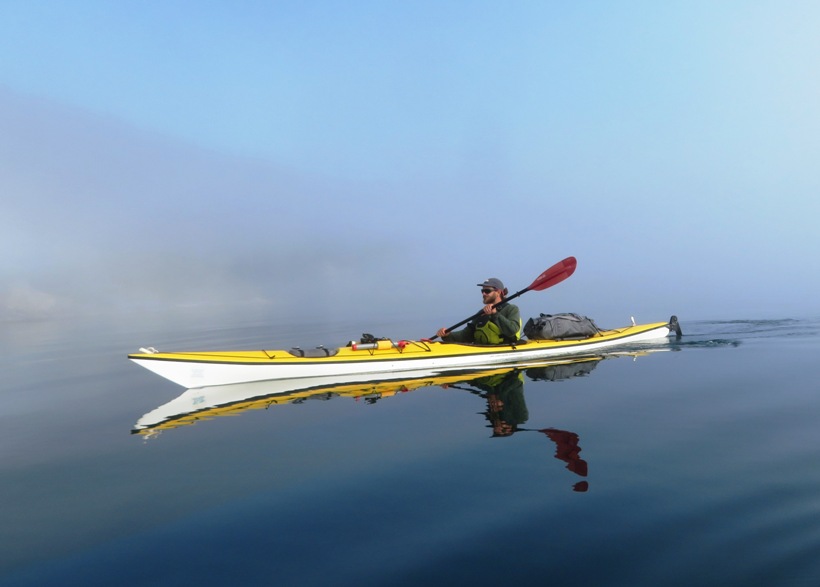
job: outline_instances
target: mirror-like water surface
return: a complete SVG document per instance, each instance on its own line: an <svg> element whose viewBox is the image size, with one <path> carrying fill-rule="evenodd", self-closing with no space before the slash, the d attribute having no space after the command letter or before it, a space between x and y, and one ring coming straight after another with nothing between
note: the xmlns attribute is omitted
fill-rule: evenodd
<svg viewBox="0 0 820 587"><path fill-rule="evenodd" d="M0 585L225 585L482 584L537 581L567 585L812 585L820 580L820 409L817 320L689 322L682 318L685 337L663 349L631 348L617 356L589 357L586 361L376 382L315 382L283 388L261 384L248 388L184 390L128 362L124 355L147 343L145 332L111 330L100 325L59 330L51 325L8 325L2 336L4 382L1 389ZM242 348L318 342L312 335L340 335L342 325L275 334L273 326L169 332L161 343L176 348Z"/></svg>

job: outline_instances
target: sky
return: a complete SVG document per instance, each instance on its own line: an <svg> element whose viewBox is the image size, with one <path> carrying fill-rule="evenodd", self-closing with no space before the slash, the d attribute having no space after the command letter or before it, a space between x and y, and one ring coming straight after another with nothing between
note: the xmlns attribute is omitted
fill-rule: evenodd
<svg viewBox="0 0 820 587"><path fill-rule="evenodd" d="M481 305L476 284L491 275L503 279L512 293L525 288L546 268L571 254L579 261L575 275L551 289L518 297L523 316L576 311L608 326L664 320L785 318L820 315L819 231L820 151L820 4L812 1L437 2L145 1L2 1L0 11L0 321L189 310L251 321L257 316L285 321L404 319L444 326L466 317Z"/></svg>

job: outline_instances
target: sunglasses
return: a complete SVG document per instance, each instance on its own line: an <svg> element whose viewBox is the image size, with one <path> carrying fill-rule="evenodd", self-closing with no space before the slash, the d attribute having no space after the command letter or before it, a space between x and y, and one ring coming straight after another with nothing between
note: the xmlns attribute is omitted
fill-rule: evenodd
<svg viewBox="0 0 820 587"><path fill-rule="evenodd" d="M495 289L489 288L483 288L481 291L482 294L489 294L495 291Z"/></svg>

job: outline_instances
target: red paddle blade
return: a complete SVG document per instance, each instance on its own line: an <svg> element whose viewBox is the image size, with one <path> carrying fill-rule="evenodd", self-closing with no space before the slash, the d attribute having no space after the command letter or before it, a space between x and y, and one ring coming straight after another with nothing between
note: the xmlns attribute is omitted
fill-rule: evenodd
<svg viewBox="0 0 820 587"><path fill-rule="evenodd" d="M549 268L537 277L527 289L539 291L555 285L571 276L575 271L577 263L575 257L570 256Z"/></svg>

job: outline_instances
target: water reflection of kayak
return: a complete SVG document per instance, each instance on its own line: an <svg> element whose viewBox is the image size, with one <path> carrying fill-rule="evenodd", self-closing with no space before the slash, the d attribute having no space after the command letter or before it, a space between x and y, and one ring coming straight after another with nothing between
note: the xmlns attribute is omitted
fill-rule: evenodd
<svg viewBox="0 0 820 587"><path fill-rule="evenodd" d="M222 416L233 416L250 410L267 409L279 405L329 400L335 398L352 398L368 403L426 387L438 387L465 390L486 398L487 394L498 390L497 383L522 373L532 380L558 381L588 375L602 359L621 355L636 356L668 348L657 347L638 352L620 353L525 363L493 369L464 369L443 374L426 371L363 377L359 375L355 376L308 378L236 384L188 389L178 397L142 416L133 427L132 433L150 437L160 431L190 425Z"/></svg>
<svg viewBox="0 0 820 587"><path fill-rule="evenodd" d="M488 367L548 359L554 357L577 357L620 346L664 339L680 330L674 317L670 321L605 330L583 339L532 340L500 345L483 345L404 340L375 340L364 344L352 342L346 346L334 349L327 348L278 350L188 352L160 352L150 348L128 356L132 361L178 384L188 388L301 378L374 375L426 370L441 372L457 369Z"/></svg>
<svg viewBox="0 0 820 587"><path fill-rule="evenodd" d="M438 374L430 371L366 377L359 375L347 376L319 377L246 383L189 389L173 400L159 407L140 418L132 432L142 434L155 430L178 427L224 415L233 415L249 410L266 409L274 405L300 403L311 400L326 400L338 397L346 397L359 399L372 403L380 399L426 387L450 387L480 378L501 375L520 369L533 369L540 373L545 369L555 368L560 369L570 365L593 365L604 357L590 356L582 358L523 364L505 368L454 371L447 374Z"/></svg>

